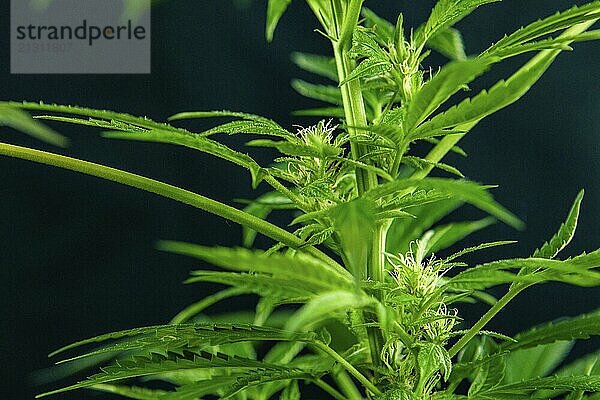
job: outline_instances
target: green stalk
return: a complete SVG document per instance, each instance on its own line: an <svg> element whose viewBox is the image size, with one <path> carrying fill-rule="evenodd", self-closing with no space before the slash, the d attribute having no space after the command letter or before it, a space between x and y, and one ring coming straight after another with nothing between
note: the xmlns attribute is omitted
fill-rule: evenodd
<svg viewBox="0 0 600 400"><path fill-rule="evenodd" d="M362 7L363 0L351 0L345 12L337 7L335 11L336 31L341 32L337 42L332 42L339 82L343 82L355 67L355 63L348 55L352 41L352 34L356 28ZM340 86L346 122L351 140L351 151L353 159L362 161L365 151L364 146L355 143L352 139L357 137L358 133L356 127L362 127L367 126L367 120L364 102L359 80L353 80ZM357 185L359 195L378 185L376 174L357 167L356 173Z"/></svg>
<svg viewBox="0 0 600 400"><path fill-rule="evenodd" d="M339 82L343 82L355 67L355 62L348 55L352 42L352 36L357 26L364 0L350 0L346 9L334 4L334 19L339 36L337 41L332 41ZM340 86L344 111L349 134L351 139L350 144L353 159L363 161L366 150L362 145L355 143L352 139L357 137L358 133L357 128L368 126L363 96L359 80L353 80ZM380 282L383 278L383 254L385 250L385 236L388 230L383 226L379 226L374 235L374 240L370 247L370 254L367 264L367 277ZM371 358L374 366L379 367L380 355L383 344L383 338L379 329L375 327L368 327L367 332L369 338ZM377 176L372 172L356 167L356 174L357 188L359 196L378 185ZM365 315L367 321L374 319L372 315Z"/></svg>
<svg viewBox="0 0 600 400"><path fill-rule="evenodd" d="M523 285L518 285L512 286L506 294L494 304L494 306L487 311L457 342L453 345L449 351L450 357L454 357L464 346L486 326L488 322L492 319L514 298L532 284L525 284Z"/></svg>
<svg viewBox="0 0 600 400"><path fill-rule="evenodd" d="M321 379L318 379L314 381L314 383L327 393L331 395L334 399L339 400L349 400L338 391L330 385L325 382Z"/></svg>
<svg viewBox="0 0 600 400"><path fill-rule="evenodd" d="M112 181L160 195L211 213L248 227L264 235L295 249L300 249L321 260L337 270L347 275L346 270L335 261L319 250L311 246L306 248L304 241L296 236L270 223L245 212L211 199L184 189L145 177L117 169L73 158L46 152L8 144L0 143L0 155L4 155L58 167L78 172Z"/></svg>
<svg viewBox="0 0 600 400"><path fill-rule="evenodd" d="M384 222L378 223L375 230L373 243L369 263L372 267L368 276L375 281L379 282L383 282L385 277L385 272L384 268L385 264L385 250L387 234L389 227L391 224L391 220L385 220ZM381 300L381 295L377 298Z"/></svg>
<svg viewBox="0 0 600 400"><path fill-rule="evenodd" d="M343 394L350 400L363 400L363 397L350 377L346 371L342 369L338 372L334 373L333 377L335 381L340 388Z"/></svg>
<svg viewBox="0 0 600 400"><path fill-rule="evenodd" d="M310 342L310 344L329 355L341 365L345 369L360 382L363 386L374 394L379 396L383 393L352 365L339 354L334 350L330 347L323 343L317 342Z"/></svg>

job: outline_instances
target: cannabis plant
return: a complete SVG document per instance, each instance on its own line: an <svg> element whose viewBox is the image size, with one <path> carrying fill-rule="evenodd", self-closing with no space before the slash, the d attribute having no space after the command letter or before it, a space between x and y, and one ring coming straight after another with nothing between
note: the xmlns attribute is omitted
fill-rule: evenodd
<svg viewBox="0 0 600 400"><path fill-rule="evenodd" d="M143 400L181 400L205 398L268 399L333 398L337 400L504 399L600 399L600 367L597 352L567 365L560 365L573 341L600 334L600 311L537 326L512 337L486 330L487 324L513 299L527 288L552 281L587 287L600 286L600 250L561 260L558 256L574 235L583 192L579 193L558 232L529 256L468 265L464 255L512 241L484 243L455 252L446 250L496 219L519 229L523 222L492 199L489 186L466 180L456 168L441 161L448 152L464 153L456 144L484 118L520 99L571 43L600 38L600 32L587 30L600 16L600 2L595 1L534 22L502 38L478 55L467 56L456 23L479 7L496 0L439 0L424 23L411 30L404 26L402 14L391 23L363 6L363 0L306 0L321 27L318 32L331 42L332 56L295 53L296 65L331 81L328 85L295 81L294 86L303 95L329 103L326 107L301 111L305 115L323 118L314 125L292 130L262 116L232 111L194 111L173 115L168 124L116 112L50 104L5 102L0 105L1 122L59 145L63 140L39 119L99 127L108 138L177 144L224 159L248 170L253 186L263 191L242 210L154 179L89 162L10 144L0 144L0 154L69 169L142 189L233 221L243 227L243 248L223 248L171 241L159 242L160 250L190 256L219 268L193 271L188 282L212 282L227 287L179 312L170 324L137 328L93 337L54 351L74 370L101 367L78 383L40 395L47 396L77 389L91 389ZM509 77L478 93L463 93L473 81L504 60L528 53L530 59ZM208 307L248 293L259 298L254 312L233 319L203 314ZM279 154L270 165L260 165L250 156L216 141L219 134L248 135L248 146L275 149ZM448 223L439 221L465 203L492 215L482 220ZM266 35L269 41L290 0L268 1ZM460 305L477 302L489 308L473 325L463 323ZM215 120L215 127L202 132L191 132L176 126L179 120L200 118ZM441 68L424 68L431 50L451 60ZM289 229L266 221L273 211L289 217ZM253 248L258 233L273 241L267 250ZM415 149L415 144L430 149L423 157ZM504 290L498 299L488 289Z"/></svg>

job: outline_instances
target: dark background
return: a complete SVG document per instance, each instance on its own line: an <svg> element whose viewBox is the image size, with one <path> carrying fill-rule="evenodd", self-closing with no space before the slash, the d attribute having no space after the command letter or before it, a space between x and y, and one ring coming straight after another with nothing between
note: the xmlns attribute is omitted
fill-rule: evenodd
<svg viewBox="0 0 600 400"><path fill-rule="evenodd" d="M0 396L9 399L28 399L41 390L30 381L32 372L51 365L45 354L66 343L108 331L166 322L180 309L208 293L206 287L181 285L189 270L198 266L193 260L157 252L153 246L156 239L177 239L205 244L238 245L240 228L223 220L150 194L79 174L4 157L0 159L0 369ZM153 10L152 25L153 52L152 75L9 75L9 2L1 3L0 87L2 100L36 100L111 109L162 120L178 111L221 109L241 110L272 117L288 127L298 121L290 117L289 111L317 104L295 94L288 85L291 78L304 75L288 61L291 50L327 53L327 42L312 30L317 27L304 2L297 0L283 18L272 45L265 43L263 33L265 4L261 0L245 10L222 0L182 0L161 2ZM494 192L497 199L527 222L527 231L516 232L499 223L465 244L498 239L517 239L518 245L480 254L479 258L526 256L557 230L579 188L587 188L579 228L568 254L596 249L600 244L600 182L598 175L600 164L600 43L576 44L576 52L563 54L524 99L480 123L461 143L470 158L450 158L470 179L501 185ZM143 174L222 200L252 196L247 173L222 161L193 151L165 145L101 140L93 128L54 125L73 140L69 149L54 149L7 128L0 129L0 140L62 153ZM599 306L600 290L547 285L532 289L515 302L493 322L492 328L512 334L534 323L586 311ZM470 53L481 50L495 40L538 17L569 7L573 1L555 0L510 1L484 7L459 24ZM392 19L403 9L407 25L415 26L426 17L433 1L367 1L367 5ZM472 85L477 91L510 74L526 56L492 70L492 76ZM105 398L110 397L81 392L60 397L64 399ZM199 121L185 125L196 130L206 126ZM460 216L481 216L477 212L466 210ZM475 311L465 314L467 321L477 317ZM575 349L580 354L591 345Z"/></svg>

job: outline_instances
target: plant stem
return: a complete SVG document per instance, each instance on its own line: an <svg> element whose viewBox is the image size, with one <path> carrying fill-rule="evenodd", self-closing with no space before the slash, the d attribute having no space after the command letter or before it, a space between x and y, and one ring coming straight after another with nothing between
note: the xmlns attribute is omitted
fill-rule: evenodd
<svg viewBox="0 0 600 400"><path fill-rule="evenodd" d="M336 23L340 36L337 42L332 42L336 64L339 82L343 82L355 67L355 63L348 55L351 45L352 34L356 28L362 5L363 0L351 0L345 15L341 19L341 10L336 10ZM367 121L365 107L359 80L353 80L340 86L346 123L349 127L350 143L353 159L362 161L365 151L362 145L356 144L353 139L357 137L357 127L362 127L367 126ZM357 187L359 195L377 185L377 179L375 174L358 167L356 171Z"/></svg>
<svg viewBox="0 0 600 400"><path fill-rule="evenodd" d="M333 349L324 343L318 342L309 342L314 346L331 356L335 360L345 369L361 383L364 387L376 395L382 395L381 391L375 386L362 374L351 364L347 361L339 354Z"/></svg>
<svg viewBox="0 0 600 400"><path fill-rule="evenodd" d="M306 212L306 205L302 199L302 198L297 195L291 190L286 187L274 177L270 175L264 176L264 181L268 183L273 188L289 199L293 202L302 210Z"/></svg>
<svg viewBox="0 0 600 400"><path fill-rule="evenodd" d="M385 253L386 239L391 220L385 220L384 222L378 223L374 233L374 238L370 255L369 265L371 265L371 269L369 272L369 278L381 283L384 279ZM381 300L381 296L375 296L380 300Z"/></svg>
<svg viewBox="0 0 600 400"><path fill-rule="evenodd" d="M334 19L336 24L336 32L340 32L338 40L332 42L339 82L343 82L355 67L355 63L348 55L352 42L352 36L357 26L364 0L351 0L344 11L336 6ZM364 146L357 143L353 140L358 136L357 128L364 127L368 125L362 92L359 80L352 80L341 85L341 89L344 112L350 138L351 151L353 159L365 162L363 158L366 152ZM374 240L370 247L370 254L367 264L367 277L380 282L383 277L383 254L385 250L385 235L387 231L383 226L379 226L374 234ZM371 359L374 366L378 367L380 363L380 353L383 346L383 338L379 329L375 327L368 327L367 331L370 347ZM378 185L377 176L372 172L356 167L356 174L357 190L359 196ZM367 321L374 318L370 315L365 315Z"/></svg>
<svg viewBox="0 0 600 400"><path fill-rule="evenodd" d="M532 284L524 284L512 286L506 294L494 304L494 306L487 311L457 342L453 345L449 351L450 357L454 357L470 340L482 330L493 317L497 314L515 297Z"/></svg>
<svg viewBox="0 0 600 400"><path fill-rule="evenodd" d="M4 155L63 168L112 181L160 195L211 213L248 227L264 235L295 249L301 249L312 256L321 260L331 267L346 275L347 271L335 261L324 253L312 246L303 248L305 242L296 236L270 223L245 212L214 200L178 187L125 171L69 157L9 144L0 143L0 155Z"/></svg>
<svg viewBox="0 0 600 400"><path fill-rule="evenodd" d="M340 371L333 374L334 379L346 397L351 400L362 400L363 397L346 371L342 369Z"/></svg>
<svg viewBox="0 0 600 400"><path fill-rule="evenodd" d="M349 400L338 391L330 385L320 379L318 379L313 382L318 386L337 400Z"/></svg>
<svg viewBox="0 0 600 400"><path fill-rule="evenodd" d="M427 155L425 159L434 163L440 162L442 159L456 144L466 133L458 133L456 134L450 134L441 139L431 151ZM410 179L423 179L433 170L434 166L433 164L429 164L422 169L415 171L410 177ZM470 130L476 123L470 123L468 127L461 127L461 129Z"/></svg>

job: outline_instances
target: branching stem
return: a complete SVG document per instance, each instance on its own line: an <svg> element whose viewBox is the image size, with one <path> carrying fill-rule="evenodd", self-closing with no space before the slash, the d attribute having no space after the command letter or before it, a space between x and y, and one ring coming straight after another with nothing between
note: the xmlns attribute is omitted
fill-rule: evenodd
<svg viewBox="0 0 600 400"><path fill-rule="evenodd" d="M450 357L454 357L464 346L486 326L488 322L492 319L513 299L524 290L532 284L524 284L512 286L506 294L500 299L494 305L453 345L449 351Z"/></svg>
<svg viewBox="0 0 600 400"><path fill-rule="evenodd" d="M302 248L307 253L321 260L337 270L347 273L339 264L324 253L314 247L305 247L304 241L296 236L270 223L245 212L214 200L178 187L128 172L86 161L33 149L8 144L0 143L0 155L4 155L63 168L112 181L140 189L166 197L208 212L248 227L264 235L293 248Z"/></svg>
<svg viewBox="0 0 600 400"><path fill-rule="evenodd" d="M362 374L351 364L347 361L343 357L330 347L324 343L318 342L311 342L312 345L321 350L329 355L341 365L345 369L361 383L364 387L376 395L382 395L381 391Z"/></svg>

